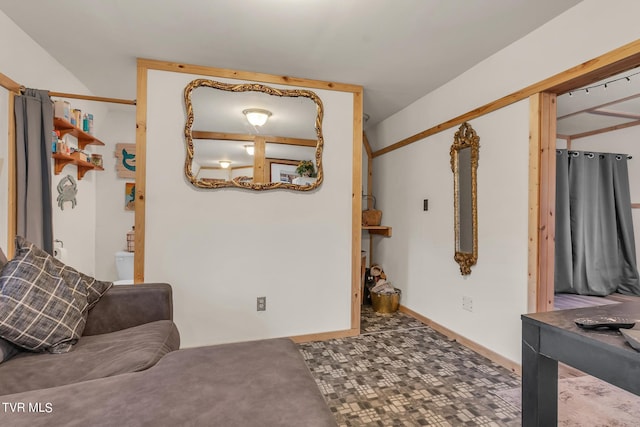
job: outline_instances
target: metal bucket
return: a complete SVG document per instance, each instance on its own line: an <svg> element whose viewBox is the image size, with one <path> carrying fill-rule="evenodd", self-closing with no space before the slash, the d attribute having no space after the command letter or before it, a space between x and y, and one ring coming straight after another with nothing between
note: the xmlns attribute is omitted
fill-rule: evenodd
<svg viewBox="0 0 640 427"><path fill-rule="evenodd" d="M393 294L379 294L375 292L371 292L371 298L372 306L373 310L377 313L381 313L388 314L396 312L399 308L400 292L398 291Z"/></svg>

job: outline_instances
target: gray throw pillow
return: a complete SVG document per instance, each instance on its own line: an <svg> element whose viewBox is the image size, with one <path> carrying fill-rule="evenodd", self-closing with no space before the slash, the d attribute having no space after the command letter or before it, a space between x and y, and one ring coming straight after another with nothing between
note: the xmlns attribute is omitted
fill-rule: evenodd
<svg viewBox="0 0 640 427"><path fill-rule="evenodd" d="M13 344L1 338L0 339L0 363L8 360L16 354L20 352L19 348Z"/></svg>
<svg viewBox="0 0 640 427"><path fill-rule="evenodd" d="M36 351L48 351L54 353L68 352L80 336L85 326L88 306L85 289L84 297L81 283L72 289L61 275L60 268L53 262L54 258L21 238L17 238L17 255L0 271L0 337L29 350Z"/></svg>

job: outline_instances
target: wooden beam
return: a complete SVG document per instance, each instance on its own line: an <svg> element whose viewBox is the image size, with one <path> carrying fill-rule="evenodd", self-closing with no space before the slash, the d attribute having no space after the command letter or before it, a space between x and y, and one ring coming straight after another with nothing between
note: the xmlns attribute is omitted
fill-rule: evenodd
<svg viewBox="0 0 640 427"><path fill-rule="evenodd" d="M530 97L530 133L529 198L529 231L528 296L528 312L534 312L549 311L553 309L554 293L555 220L556 151L556 94L541 93Z"/></svg>
<svg viewBox="0 0 640 427"><path fill-rule="evenodd" d="M0 85L9 91L15 94L20 94L22 89L24 89L25 88L7 76L1 73L0 74Z"/></svg>
<svg viewBox="0 0 640 427"><path fill-rule="evenodd" d="M606 107L617 104L634 99L640 97L640 94L635 94L615 100L602 104L601 104L577 111L558 117L557 120L561 120L570 117L597 109L604 107Z"/></svg>
<svg viewBox="0 0 640 427"><path fill-rule="evenodd" d="M267 171L265 158L266 152L265 143L265 139L261 137L255 137L254 144L254 150L253 183L263 183L270 182L270 165Z"/></svg>
<svg viewBox="0 0 640 427"><path fill-rule="evenodd" d="M363 142L365 150L367 154L367 196L373 196L373 161L372 152L367 136L363 131ZM367 197L367 209L373 209L373 201L372 197ZM372 246L370 245L369 251L371 252Z"/></svg>
<svg viewBox="0 0 640 427"><path fill-rule="evenodd" d="M100 97L94 96L76 94L59 92L55 92L49 91L49 95L53 97L69 98L74 99L79 99L93 101L109 103L114 103L118 104L131 105L136 106L136 100L130 100L115 98Z"/></svg>
<svg viewBox="0 0 640 427"><path fill-rule="evenodd" d="M639 114L620 112L612 110L597 109L588 112L588 114L600 115L603 116L621 118L637 120L640 120L640 116Z"/></svg>
<svg viewBox="0 0 640 427"><path fill-rule="evenodd" d="M529 101L530 109L529 155L528 216L528 271L527 294L527 313L535 313L537 310L537 302L538 296L540 262L539 245L539 235L540 223L539 219L540 203L540 128L539 120L540 112L540 97L536 95L530 97Z"/></svg>
<svg viewBox="0 0 640 427"><path fill-rule="evenodd" d="M471 120L502 108L541 92L560 94L568 92L573 89L593 83L640 65L640 39L612 51L517 91L449 120L390 145L373 153L374 158L398 149L417 141L423 139Z"/></svg>
<svg viewBox="0 0 640 427"><path fill-rule="evenodd" d="M145 221L146 199L146 146L147 104L147 68L138 64L137 71L137 97L138 101L136 111L136 175L135 179L136 185L135 216L135 241L134 264L134 283L144 283L145 247Z"/></svg>
<svg viewBox="0 0 640 427"><path fill-rule="evenodd" d="M352 216L351 291L351 329L360 332L361 301L362 303L361 286L361 252L362 230L361 212L362 210L362 158L363 136L363 94L361 89L353 93L353 126L352 157Z"/></svg>
<svg viewBox="0 0 640 427"><path fill-rule="evenodd" d="M185 73L198 75L266 83L281 84L291 86L298 86L308 88L324 89L328 90L357 93L362 92L362 86L349 84L307 79L288 76L280 76L261 73L234 70L173 62L139 58L138 65L146 68L181 73Z"/></svg>
<svg viewBox="0 0 640 427"><path fill-rule="evenodd" d="M582 138L599 134L613 131L640 125L640 120L636 120L638 121L634 121L608 127L577 134L569 136L572 140Z"/></svg>
<svg viewBox="0 0 640 427"><path fill-rule="evenodd" d="M286 137L272 136L245 134L239 134L219 132L203 131L192 131L192 135L193 139L229 140L234 141L252 141L257 137L263 138L265 142L290 145L301 146L316 147L318 143L318 140L309 139Z"/></svg>

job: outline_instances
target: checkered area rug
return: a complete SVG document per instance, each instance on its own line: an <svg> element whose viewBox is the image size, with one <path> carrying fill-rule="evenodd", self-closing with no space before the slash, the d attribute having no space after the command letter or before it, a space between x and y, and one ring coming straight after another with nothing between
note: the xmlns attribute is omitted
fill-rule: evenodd
<svg viewBox="0 0 640 427"><path fill-rule="evenodd" d="M300 344L300 351L335 417L339 426L519 426L521 422L520 408L496 396L496 392L521 386L516 375L439 333L420 322L402 313L378 316L365 306L363 310L363 334L355 337Z"/></svg>

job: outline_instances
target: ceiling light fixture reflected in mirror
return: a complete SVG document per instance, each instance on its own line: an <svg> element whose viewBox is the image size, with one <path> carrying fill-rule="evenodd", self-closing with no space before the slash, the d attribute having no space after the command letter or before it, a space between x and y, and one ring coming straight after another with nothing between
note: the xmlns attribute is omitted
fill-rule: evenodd
<svg viewBox="0 0 640 427"><path fill-rule="evenodd" d="M254 126L263 126L267 121L272 114L270 111L263 109L252 108L250 109L243 110L243 113L246 117L249 123Z"/></svg>
<svg viewBox="0 0 640 427"><path fill-rule="evenodd" d="M254 154L254 145L250 144L249 145L245 145L244 147L248 155L253 156Z"/></svg>
<svg viewBox="0 0 640 427"><path fill-rule="evenodd" d="M228 168L230 166L231 162L229 161L219 161L220 167L224 169Z"/></svg>

